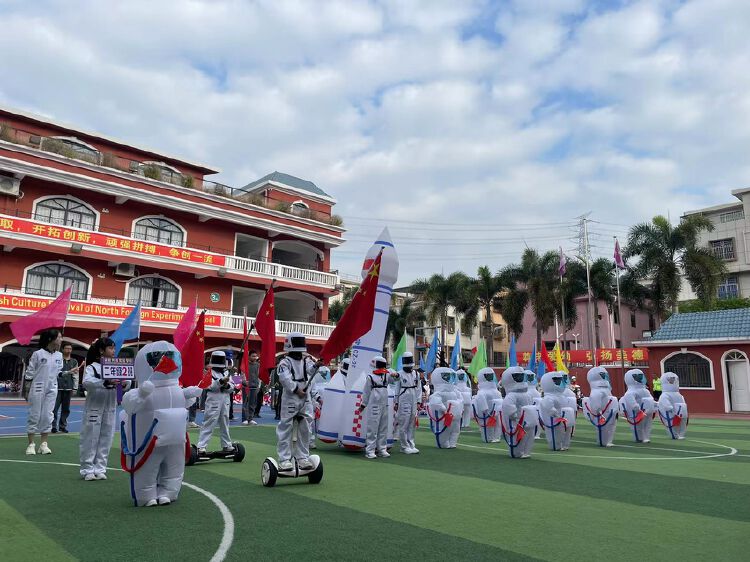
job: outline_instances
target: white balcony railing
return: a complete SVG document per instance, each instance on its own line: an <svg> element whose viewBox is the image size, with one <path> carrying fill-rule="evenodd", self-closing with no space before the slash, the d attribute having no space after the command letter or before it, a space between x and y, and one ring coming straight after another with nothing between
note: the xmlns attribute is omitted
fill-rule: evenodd
<svg viewBox="0 0 750 562"><path fill-rule="evenodd" d="M121 307L127 307L128 312L133 307L124 300L114 299L90 298L85 300L72 300L68 316L70 320L113 322L121 322L124 318ZM282 320L276 320L276 334L285 335L291 332L299 332L314 339L327 339L335 327L331 325ZM51 302L53 298L26 293L18 289L0 288L0 314L24 315L34 312L40 308L27 306L20 302L4 304L5 297L17 297L36 301L45 300ZM178 319L173 316L183 314L187 310L186 306L174 309L143 307L141 325L145 327L152 326L167 326L176 327ZM219 318L216 324L206 324L206 331L210 332L215 331L234 333L238 338L242 338L243 332L244 317L230 314L224 311L206 310L206 316L213 321L215 316ZM116 309L120 309L119 316L112 313ZM248 317L248 324L255 319Z"/></svg>

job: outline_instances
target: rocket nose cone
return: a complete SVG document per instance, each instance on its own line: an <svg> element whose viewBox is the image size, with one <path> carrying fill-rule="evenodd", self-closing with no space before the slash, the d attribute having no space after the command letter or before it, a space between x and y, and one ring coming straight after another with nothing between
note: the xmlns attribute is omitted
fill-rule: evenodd
<svg viewBox="0 0 750 562"><path fill-rule="evenodd" d="M363 278L381 250L383 251L380 274L380 281L384 284L392 286L397 279L399 260L387 226L382 230L380 234L368 251L363 264L362 273Z"/></svg>
<svg viewBox="0 0 750 562"><path fill-rule="evenodd" d="M392 240L388 227L384 227L384 228L381 232L378 238L379 241L383 241L392 244Z"/></svg>

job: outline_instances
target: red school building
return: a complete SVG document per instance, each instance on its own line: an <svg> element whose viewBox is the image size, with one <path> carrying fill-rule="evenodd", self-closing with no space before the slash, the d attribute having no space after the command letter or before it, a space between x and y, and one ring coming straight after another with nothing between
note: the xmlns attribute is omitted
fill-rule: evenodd
<svg viewBox="0 0 750 562"><path fill-rule="evenodd" d="M277 171L238 189L204 179L218 171L208 166L155 152L18 111L0 108L0 386L15 389L24 363L35 346L18 346L9 329L9 321L42 308L67 287L73 286L73 298L64 335L79 356L99 336L113 332L137 302L142 306L141 341L127 343L126 354L147 342L169 337L185 310L197 297L198 306L206 310L206 349L237 349L241 345L244 310L252 318L266 290L274 281L278 352L285 334L295 330L306 334L312 353L320 349L334 327L328 324L328 298L335 294L339 276L330 270L330 251L344 242L340 218L332 213L336 200L312 183Z"/></svg>

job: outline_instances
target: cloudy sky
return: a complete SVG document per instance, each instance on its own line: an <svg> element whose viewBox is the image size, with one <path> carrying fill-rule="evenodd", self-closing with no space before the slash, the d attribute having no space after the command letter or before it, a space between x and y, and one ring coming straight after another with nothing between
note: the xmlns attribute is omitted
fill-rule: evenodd
<svg viewBox="0 0 750 562"><path fill-rule="evenodd" d="M356 275L363 254L383 226L389 225L401 257L401 283L433 272L462 270L472 273L483 263L495 269L518 259L523 247L576 249L576 217L590 211L593 254L612 256L612 235L624 235L628 225L663 213L675 220L685 210L732 201L731 189L747 186L750 176L750 3L745 0L584 1L580 0L386 0L382 1L224 0L132 0L114 3L91 0L0 0L0 102L222 168L218 181L240 186L276 169L311 180L338 199L337 212L345 218L348 242L334 253L334 268Z"/></svg>

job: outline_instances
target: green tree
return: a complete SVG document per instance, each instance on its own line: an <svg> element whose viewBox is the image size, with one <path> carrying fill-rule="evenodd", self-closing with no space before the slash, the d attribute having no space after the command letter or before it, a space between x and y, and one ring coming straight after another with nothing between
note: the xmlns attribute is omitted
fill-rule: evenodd
<svg viewBox="0 0 750 562"><path fill-rule="evenodd" d="M635 224L629 231L627 246L624 253L625 258L638 258L632 272L649 287L653 309L663 321L668 314L676 311L682 273L707 311L714 307L719 282L726 273L726 267L723 261L714 255L709 248L698 246L698 238L702 231L713 231L714 225L707 217L700 215L691 215L683 219L677 226L673 226L664 216L655 216L650 223Z"/></svg>
<svg viewBox="0 0 750 562"><path fill-rule="evenodd" d="M346 286L342 290L342 298L336 302L330 303L328 316L329 320L329 323L337 323L341 318L346 308L347 308L359 288Z"/></svg>
<svg viewBox="0 0 750 562"><path fill-rule="evenodd" d="M424 312L418 305L415 305L415 299L411 298L406 298L400 307L391 307L389 311L389 317L386 325L385 340L386 346L390 346L391 349L395 349L404 333L411 330L426 319Z"/></svg>

